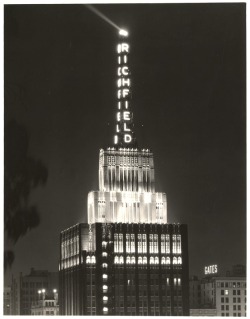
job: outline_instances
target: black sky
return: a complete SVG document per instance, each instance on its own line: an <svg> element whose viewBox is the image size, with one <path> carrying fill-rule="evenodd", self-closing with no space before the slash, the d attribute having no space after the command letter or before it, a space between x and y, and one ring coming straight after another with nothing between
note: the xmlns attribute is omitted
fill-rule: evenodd
<svg viewBox="0 0 250 319"><path fill-rule="evenodd" d="M121 27L126 27L130 33L133 106L137 138L140 146L152 149L155 157L156 189L167 193L168 205L168 222L188 223L189 240L190 275L201 274L204 266L217 263L222 271L228 269L234 264L246 262L246 232L245 105L245 4L136 4L96 5L98 9ZM99 149L112 143L116 103L116 55L117 31L82 5L5 5L4 32L5 121L14 118L27 127L30 135L30 155L41 160L48 166L49 176L46 186L32 192L32 203L36 203L41 213L41 225L20 240L16 246L16 258L11 272L27 273L31 267L56 271L58 267L60 231L85 220L87 195L89 191L98 189L98 163Z"/></svg>

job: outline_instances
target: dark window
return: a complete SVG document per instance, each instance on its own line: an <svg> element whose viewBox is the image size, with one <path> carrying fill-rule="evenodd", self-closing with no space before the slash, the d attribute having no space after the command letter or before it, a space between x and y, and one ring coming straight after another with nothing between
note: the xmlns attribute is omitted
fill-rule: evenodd
<svg viewBox="0 0 250 319"><path fill-rule="evenodd" d="M236 290L233 290L233 295L236 295Z"/></svg>
<svg viewBox="0 0 250 319"><path fill-rule="evenodd" d="M221 302L224 303L224 297L221 297Z"/></svg>
<svg viewBox="0 0 250 319"><path fill-rule="evenodd" d="M238 305L238 310L241 310L241 305Z"/></svg>
<svg viewBox="0 0 250 319"><path fill-rule="evenodd" d="M234 296L233 301L233 303L236 303L236 298Z"/></svg>
<svg viewBox="0 0 250 319"><path fill-rule="evenodd" d="M224 305L221 305L221 310L224 310Z"/></svg>
<svg viewBox="0 0 250 319"><path fill-rule="evenodd" d="M221 290L221 295L224 295L224 290Z"/></svg>

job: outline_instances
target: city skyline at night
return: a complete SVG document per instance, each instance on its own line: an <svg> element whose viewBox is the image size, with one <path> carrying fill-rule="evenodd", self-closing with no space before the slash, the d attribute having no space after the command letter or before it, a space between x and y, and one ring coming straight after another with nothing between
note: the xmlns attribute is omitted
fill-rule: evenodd
<svg viewBox="0 0 250 319"><path fill-rule="evenodd" d="M245 163L245 6L239 4L139 5L95 5L98 9L119 25L127 27L133 52L129 63L132 69L134 126L137 140L141 148L151 147L155 156L156 191L165 190L168 198L168 222L189 224L189 254L190 274L201 274L205 265L217 264L222 271L234 264L246 262ZM79 222L87 222L87 195L90 189L97 189L98 181L98 149L114 143L117 84L115 76L117 72L115 41L117 31L82 5L14 5L5 7L5 121L14 118L28 129L30 140L29 151L31 155L42 160L48 168L48 179L45 187L32 191L31 201L39 207L41 221L39 226L20 239L15 248L16 259L10 272L26 272L30 267L57 270L59 255L59 234L61 230ZM237 229L237 241L231 234ZM129 113L124 117L129 120Z"/></svg>

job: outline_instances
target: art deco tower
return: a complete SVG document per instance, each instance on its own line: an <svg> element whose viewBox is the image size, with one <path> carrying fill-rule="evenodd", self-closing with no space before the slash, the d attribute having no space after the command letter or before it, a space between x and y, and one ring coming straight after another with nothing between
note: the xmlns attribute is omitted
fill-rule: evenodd
<svg viewBox="0 0 250 319"><path fill-rule="evenodd" d="M114 142L114 146L110 147L105 150L101 149L99 157L99 191L89 193L88 200L88 223L100 222L115 223L167 223L167 217L166 194L155 192L154 162L152 152L148 149L138 149L134 131L133 116L131 105L131 84L129 64L129 59L130 47L127 40L127 36L121 34L119 43L117 46L117 106Z"/></svg>
<svg viewBox="0 0 250 319"><path fill-rule="evenodd" d="M186 225L174 224L167 224L167 210L166 193L155 192L155 181L153 153L148 149L139 149L134 132L133 116L131 103L130 50L127 31L120 30L119 41L117 48L117 106L114 142L113 146L100 150L99 159L99 190L89 192L88 197L88 220L86 224L78 224L62 232L60 241L61 245L60 254L60 313L70 315L189 315L188 294L188 260L187 229Z"/></svg>

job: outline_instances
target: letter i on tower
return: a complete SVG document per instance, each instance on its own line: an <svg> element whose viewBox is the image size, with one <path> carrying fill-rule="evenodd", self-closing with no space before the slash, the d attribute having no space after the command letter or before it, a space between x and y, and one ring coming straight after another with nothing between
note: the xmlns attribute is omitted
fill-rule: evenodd
<svg viewBox="0 0 250 319"><path fill-rule="evenodd" d="M118 78L117 83L117 103L116 126L116 133L114 137L114 143L116 146L129 147L134 146L134 140L132 128L133 128L132 115L130 108L131 94L131 85L130 72L128 63L129 59L130 47L127 40L128 32L124 30L120 29L119 34L120 40L117 46L117 53L118 63L117 74Z"/></svg>

